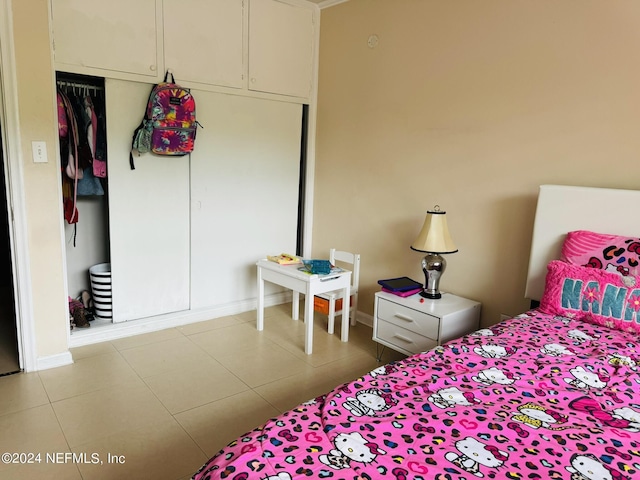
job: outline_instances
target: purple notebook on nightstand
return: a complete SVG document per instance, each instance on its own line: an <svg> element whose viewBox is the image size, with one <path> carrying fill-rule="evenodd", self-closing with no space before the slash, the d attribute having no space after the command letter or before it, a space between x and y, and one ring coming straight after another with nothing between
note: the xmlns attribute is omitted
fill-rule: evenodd
<svg viewBox="0 0 640 480"><path fill-rule="evenodd" d="M391 293L411 291L411 290L422 289L423 285L420 283L408 277L400 277L398 278L379 280L378 283L379 285Z"/></svg>
<svg viewBox="0 0 640 480"><path fill-rule="evenodd" d="M393 291L383 287L381 290L385 292L393 294L402 297L407 297L413 295L422 291L422 287L420 288L410 290L406 291Z"/></svg>

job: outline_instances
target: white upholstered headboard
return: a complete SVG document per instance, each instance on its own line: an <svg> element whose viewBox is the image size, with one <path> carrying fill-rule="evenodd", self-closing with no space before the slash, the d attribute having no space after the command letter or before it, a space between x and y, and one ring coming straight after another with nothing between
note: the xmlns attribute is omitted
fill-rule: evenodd
<svg viewBox="0 0 640 480"><path fill-rule="evenodd" d="M571 186L549 185L541 185L540 189L535 217L525 297L534 300L540 300L544 291L546 272L549 261L560 258L561 247L567 232L577 230L589 230L600 233L607 233L632 236L640 236L640 191Z"/></svg>

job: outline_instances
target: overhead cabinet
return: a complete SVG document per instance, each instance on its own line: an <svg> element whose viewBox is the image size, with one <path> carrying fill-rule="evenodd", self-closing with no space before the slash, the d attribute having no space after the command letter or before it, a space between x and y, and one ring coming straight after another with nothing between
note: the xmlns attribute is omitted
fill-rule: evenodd
<svg viewBox="0 0 640 480"><path fill-rule="evenodd" d="M120 78L137 78L155 80L162 69L161 58L161 32L158 27L161 16L161 5L159 0L137 0L133 2L129 0L52 0L55 63L57 70L69 72Z"/></svg>
<svg viewBox="0 0 640 480"><path fill-rule="evenodd" d="M298 103L306 103L311 95L313 83L318 10L315 4L301 0L51 0L52 6L55 66L60 71L153 83L162 79L166 69L171 69L177 81L188 87L206 89L232 88L247 95L256 92L281 95L301 99Z"/></svg>
<svg viewBox="0 0 640 480"><path fill-rule="evenodd" d="M312 87L314 52L314 11L306 5L302 5L273 0L251 0L249 22L249 90L268 92L305 98L309 97Z"/></svg>
<svg viewBox="0 0 640 480"><path fill-rule="evenodd" d="M166 69L171 69L182 82L193 82L237 88L242 88L244 83L243 42L244 35L243 18L243 2L236 0L163 0L163 11L164 55ZM183 12L190 12L186 16Z"/></svg>

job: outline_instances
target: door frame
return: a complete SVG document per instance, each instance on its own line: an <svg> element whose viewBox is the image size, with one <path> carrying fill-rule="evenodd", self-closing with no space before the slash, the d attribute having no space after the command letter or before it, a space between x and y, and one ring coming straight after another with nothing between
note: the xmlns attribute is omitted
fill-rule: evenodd
<svg viewBox="0 0 640 480"><path fill-rule="evenodd" d="M37 371L37 357L33 311L27 225L27 214L24 190L23 160L19 119L18 96L13 35L12 0L0 0L0 134L2 138L3 157L5 164L5 179L7 187L7 196L14 296L20 368L25 371Z"/></svg>

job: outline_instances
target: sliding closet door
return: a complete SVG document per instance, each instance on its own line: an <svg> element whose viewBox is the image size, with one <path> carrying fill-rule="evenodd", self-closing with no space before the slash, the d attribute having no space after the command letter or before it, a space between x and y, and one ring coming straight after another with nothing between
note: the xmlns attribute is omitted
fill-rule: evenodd
<svg viewBox="0 0 640 480"><path fill-rule="evenodd" d="M113 306L114 323L189 309L189 250L190 246L189 191L189 157L166 157L150 155L135 157L135 170L130 170L129 159L132 133L141 121L151 88L150 84L106 80L107 131L109 140L108 151L109 208Z"/></svg>
<svg viewBox="0 0 640 480"><path fill-rule="evenodd" d="M285 252L295 253L296 245L302 106L297 104L199 91L194 93L198 107L198 118L204 127L198 134L195 150L192 154L191 186L192 192L192 239L191 309L203 308L256 298L256 261L270 254Z"/></svg>

